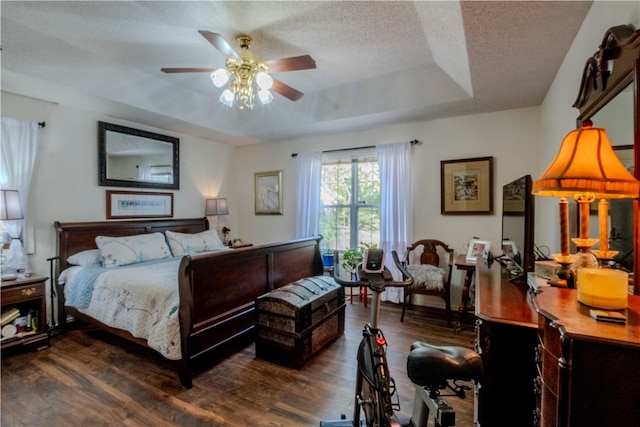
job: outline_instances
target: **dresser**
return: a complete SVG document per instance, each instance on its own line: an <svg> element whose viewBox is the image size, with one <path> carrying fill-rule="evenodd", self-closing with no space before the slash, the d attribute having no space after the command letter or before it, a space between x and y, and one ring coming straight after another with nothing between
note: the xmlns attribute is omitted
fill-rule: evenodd
<svg viewBox="0 0 640 427"><path fill-rule="evenodd" d="M613 324L594 320L590 316L590 307L577 302L577 290L551 287L544 287L538 295L533 296L525 283L513 282L503 273L498 263L490 267L479 263L476 269L476 296L477 350L483 359L484 377L478 390L478 419L481 427L508 426L640 426L640 296L630 296L626 324Z"/></svg>
<svg viewBox="0 0 640 427"><path fill-rule="evenodd" d="M575 290L556 288L545 288L533 301L539 313L538 345L536 352L537 388L537 415L542 426L640 426L640 296L630 296L626 324L614 324L595 320L590 317L590 308L578 302Z"/></svg>

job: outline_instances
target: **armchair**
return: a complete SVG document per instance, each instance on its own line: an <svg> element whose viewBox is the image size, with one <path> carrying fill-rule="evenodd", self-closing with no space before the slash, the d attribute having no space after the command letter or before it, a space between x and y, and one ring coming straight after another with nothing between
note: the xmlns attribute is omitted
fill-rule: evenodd
<svg viewBox="0 0 640 427"><path fill-rule="evenodd" d="M401 269L404 279L408 279L405 274L409 273L414 280L414 284L404 289L403 307L401 319L403 322L407 306L411 304L411 297L415 294L435 296L441 297L445 302L448 326L451 326L451 312L450 289L452 269L454 262L454 251L444 242L432 239L423 239L417 241L407 248L407 253L401 263L396 252L392 253L395 263L404 265L405 269Z"/></svg>

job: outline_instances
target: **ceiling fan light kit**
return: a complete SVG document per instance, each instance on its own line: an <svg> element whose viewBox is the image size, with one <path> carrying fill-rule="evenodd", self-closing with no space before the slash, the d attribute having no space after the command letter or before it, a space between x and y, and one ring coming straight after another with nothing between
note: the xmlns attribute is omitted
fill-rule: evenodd
<svg viewBox="0 0 640 427"><path fill-rule="evenodd" d="M256 95L261 104L267 104L273 101L272 90L293 101L297 100L302 97L303 93L279 81L275 80L268 74L270 69L281 72L316 68L315 61L309 55L273 60L265 62L256 54L249 50L251 37L244 35L236 37L241 49L237 54L219 34L203 30L198 32L217 49L227 57L224 69L199 68L161 68L162 72L169 73L202 72L211 72L210 77L213 84L217 87L221 88L228 84L227 88L220 95L219 101L229 107L236 106L240 109L248 108L254 109Z"/></svg>

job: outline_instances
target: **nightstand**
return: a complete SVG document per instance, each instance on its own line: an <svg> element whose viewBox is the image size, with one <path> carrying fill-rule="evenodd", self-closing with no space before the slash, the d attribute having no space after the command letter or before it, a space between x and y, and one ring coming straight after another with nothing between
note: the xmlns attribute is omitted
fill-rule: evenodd
<svg viewBox="0 0 640 427"><path fill-rule="evenodd" d="M32 325L35 329L14 332L12 327L6 333L13 336L2 336L0 340L0 348L4 350L11 347L20 346L34 347L39 350L49 347L49 336L46 323L46 299L45 284L48 278L43 276L31 275L31 276L10 281L3 281L0 286L0 301L3 314L12 307L20 311L19 318L30 316L33 320Z"/></svg>

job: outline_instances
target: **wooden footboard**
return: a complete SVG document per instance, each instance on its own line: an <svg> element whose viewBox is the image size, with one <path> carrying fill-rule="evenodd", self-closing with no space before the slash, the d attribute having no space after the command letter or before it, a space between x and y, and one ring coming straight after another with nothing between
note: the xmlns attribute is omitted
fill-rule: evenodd
<svg viewBox="0 0 640 427"><path fill-rule="evenodd" d="M183 257L179 272L180 312L182 361L179 374L182 384L186 387L191 387L191 376L189 361L235 337L253 330L255 322L255 300L260 296L272 290L302 278L322 274L323 269L319 246L320 237L315 237L239 249L221 253Z"/></svg>
<svg viewBox="0 0 640 427"><path fill-rule="evenodd" d="M180 320L182 359L177 363L180 382L189 389L192 385L190 362L195 358L221 345L234 338L252 332L255 322L255 299L272 290L302 278L322 274L323 270L318 237L309 238L262 245L215 253L184 257L181 262L178 279L180 306L179 316ZM95 237L99 235L114 236L124 236L169 230L186 233L195 233L209 229L206 217L197 219L56 223L59 264L56 274L68 267L67 257L82 250L96 248ZM58 301L60 324L64 323L67 313L139 344L144 344L144 340L134 337L127 332L110 328L65 305L63 287L58 287Z"/></svg>

